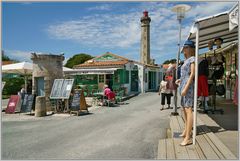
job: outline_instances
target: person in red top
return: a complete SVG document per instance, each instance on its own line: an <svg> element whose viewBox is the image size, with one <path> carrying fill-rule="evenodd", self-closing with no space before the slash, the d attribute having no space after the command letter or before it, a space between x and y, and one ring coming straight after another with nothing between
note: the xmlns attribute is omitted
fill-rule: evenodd
<svg viewBox="0 0 240 161"><path fill-rule="evenodd" d="M115 93L111 91L111 89L107 86L109 85L105 85L104 87L105 89L104 90L104 94L107 98L109 100L115 100Z"/></svg>
<svg viewBox="0 0 240 161"><path fill-rule="evenodd" d="M104 95L107 96L111 91L111 89L107 86L109 85L104 85Z"/></svg>

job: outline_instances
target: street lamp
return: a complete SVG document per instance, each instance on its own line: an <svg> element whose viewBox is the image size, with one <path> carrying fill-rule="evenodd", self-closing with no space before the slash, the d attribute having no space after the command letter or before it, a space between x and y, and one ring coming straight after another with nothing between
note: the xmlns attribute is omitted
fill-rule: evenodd
<svg viewBox="0 0 240 161"><path fill-rule="evenodd" d="M179 4L181 5L177 5L172 8L172 11L177 13L177 19L179 23L179 35L178 46L178 50L176 64L176 78L177 80L178 72L179 60L180 54L180 52L181 48L180 50L181 36L181 23L184 18L185 14L185 12L188 12L191 8L191 6L184 4ZM177 90L175 90L175 105L174 112L171 113L171 115L178 115L177 108Z"/></svg>

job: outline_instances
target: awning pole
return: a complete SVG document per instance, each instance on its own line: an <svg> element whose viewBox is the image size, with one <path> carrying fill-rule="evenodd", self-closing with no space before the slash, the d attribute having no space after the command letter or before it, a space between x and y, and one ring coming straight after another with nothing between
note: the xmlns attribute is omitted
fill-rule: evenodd
<svg viewBox="0 0 240 161"><path fill-rule="evenodd" d="M28 78L26 74L24 77L25 84L24 88L25 86L25 91L27 94L27 84L28 80L27 82Z"/></svg>
<svg viewBox="0 0 240 161"><path fill-rule="evenodd" d="M198 81L198 61L199 45L199 25L197 22L196 27L196 37L195 52L195 75L194 90L194 109L193 124L193 143L195 146L196 142L196 129L197 125L196 127L197 119L197 97Z"/></svg>
<svg viewBox="0 0 240 161"><path fill-rule="evenodd" d="M238 87L239 85L240 81L239 77L239 73L240 61L239 62L240 58L240 53L239 55L240 48L238 43L238 48L237 52L238 50L237 54L238 52L237 56L238 54L237 60L238 64L237 62L237 71L238 83ZM238 102L237 102L239 106L240 99L239 94L239 90L240 92L239 88L237 89L238 91L237 90L238 94L238 99L237 97L238 101L237 99ZM238 3L238 8L240 8L240 3ZM238 33L238 41L240 37Z"/></svg>

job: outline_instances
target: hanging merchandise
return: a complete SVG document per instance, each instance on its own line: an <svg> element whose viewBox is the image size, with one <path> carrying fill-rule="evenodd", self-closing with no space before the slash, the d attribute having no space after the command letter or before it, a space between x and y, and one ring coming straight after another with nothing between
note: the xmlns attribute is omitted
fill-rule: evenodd
<svg viewBox="0 0 240 161"><path fill-rule="evenodd" d="M224 95L226 91L224 85L222 84L220 84L216 86L216 91L219 96L220 96Z"/></svg>
<svg viewBox="0 0 240 161"><path fill-rule="evenodd" d="M206 58L200 58L199 61L200 62L198 66L199 66L198 69L198 96L202 96L207 97L208 95L208 78L207 78L209 74L208 66L208 62Z"/></svg>
<svg viewBox="0 0 240 161"><path fill-rule="evenodd" d="M224 74L224 69L223 65L219 65L221 66L218 66L215 70L212 75L212 78L219 79L221 79Z"/></svg>
<svg viewBox="0 0 240 161"><path fill-rule="evenodd" d="M233 101L235 105L238 105L238 77L236 77L236 81L234 91L234 96Z"/></svg>
<svg viewBox="0 0 240 161"><path fill-rule="evenodd" d="M226 63L225 62L225 58L222 54L218 54L217 56L217 60L218 64Z"/></svg>

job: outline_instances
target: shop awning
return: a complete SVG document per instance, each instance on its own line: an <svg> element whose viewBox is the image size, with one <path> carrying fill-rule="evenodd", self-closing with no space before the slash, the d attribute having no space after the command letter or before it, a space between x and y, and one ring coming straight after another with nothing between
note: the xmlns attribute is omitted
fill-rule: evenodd
<svg viewBox="0 0 240 161"><path fill-rule="evenodd" d="M238 4L237 4L229 11L225 12L204 18L203 18L196 20L192 28L188 37L188 39L192 40L192 41L196 42L195 57L195 64L198 64L199 49L205 48L208 47L208 43L209 41L219 37L223 39L223 43L232 42L238 40L238 21L236 21L236 19L238 20ZM194 106L193 127L193 144L197 143L195 137L196 139L197 109L197 100L198 78L198 65L196 65L195 68L195 72L194 93ZM235 19L233 22L233 18ZM235 15L232 17L230 16Z"/></svg>
<svg viewBox="0 0 240 161"><path fill-rule="evenodd" d="M119 68L104 68L102 69L74 69L66 73L70 74L68 75L72 75L87 74L114 74L114 71L118 70L116 69L121 69Z"/></svg>
<svg viewBox="0 0 240 161"><path fill-rule="evenodd" d="M236 5L229 11L225 12L214 15L196 20L189 34L188 39L193 40L191 41L196 41L196 34L195 29L196 31L196 25L198 25L199 29L199 49L205 48L208 47L208 43L210 40L214 40L216 38L220 37L223 39L223 43L231 42L234 41L238 40L238 21L235 21L236 19L238 20L238 6Z"/></svg>

